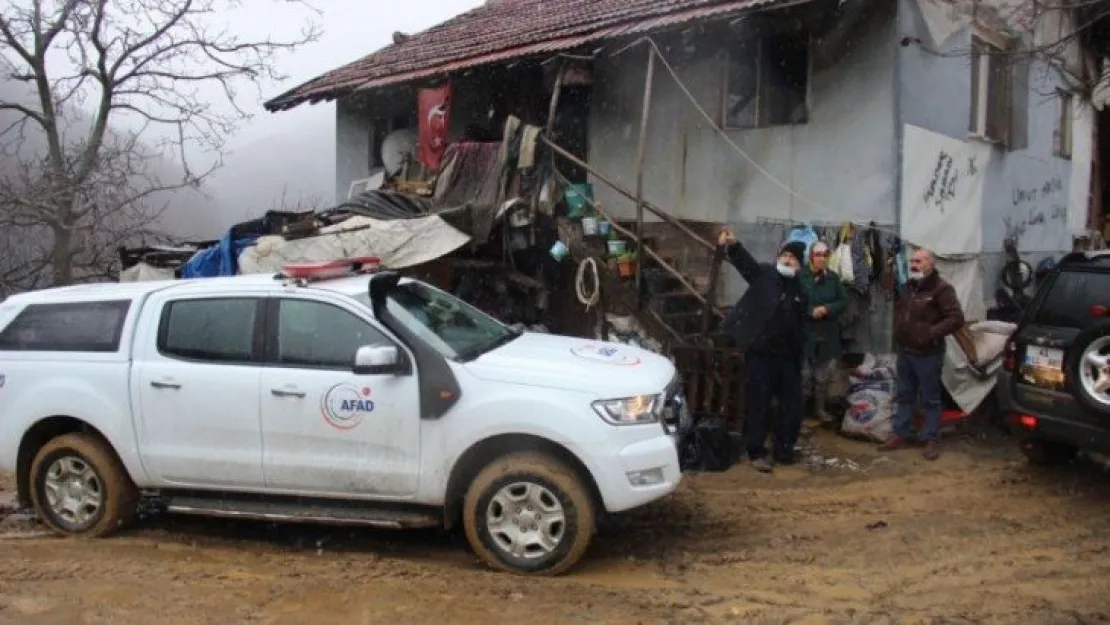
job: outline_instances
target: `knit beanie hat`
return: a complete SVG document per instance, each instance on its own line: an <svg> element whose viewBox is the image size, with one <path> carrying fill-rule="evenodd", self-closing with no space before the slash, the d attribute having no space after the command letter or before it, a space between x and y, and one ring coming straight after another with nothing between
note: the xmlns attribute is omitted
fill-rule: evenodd
<svg viewBox="0 0 1110 625"><path fill-rule="evenodd" d="M782 246L779 254L787 253L793 256L797 261L800 264L804 263L806 248L807 247L805 243L800 241L791 241Z"/></svg>

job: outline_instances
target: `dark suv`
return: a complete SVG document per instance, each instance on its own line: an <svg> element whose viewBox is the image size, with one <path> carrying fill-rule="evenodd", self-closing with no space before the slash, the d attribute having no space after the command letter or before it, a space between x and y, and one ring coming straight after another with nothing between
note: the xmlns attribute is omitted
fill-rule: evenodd
<svg viewBox="0 0 1110 625"><path fill-rule="evenodd" d="M1110 454L1110 251L1068 254L1039 288L1008 345L1003 368L998 381L998 391L1003 413L1030 461L1037 464L1053 464L1069 461L1081 449Z"/></svg>

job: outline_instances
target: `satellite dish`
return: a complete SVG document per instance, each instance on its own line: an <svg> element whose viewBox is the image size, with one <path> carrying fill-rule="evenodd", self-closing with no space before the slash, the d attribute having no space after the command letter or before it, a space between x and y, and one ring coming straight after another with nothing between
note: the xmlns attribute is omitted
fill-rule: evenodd
<svg viewBox="0 0 1110 625"><path fill-rule="evenodd" d="M395 176L400 173L405 163L415 161L418 143L418 135L415 130L407 129L402 129L391 132L384 140L381 147L381 155L386 173L390 176Z"/></svg>

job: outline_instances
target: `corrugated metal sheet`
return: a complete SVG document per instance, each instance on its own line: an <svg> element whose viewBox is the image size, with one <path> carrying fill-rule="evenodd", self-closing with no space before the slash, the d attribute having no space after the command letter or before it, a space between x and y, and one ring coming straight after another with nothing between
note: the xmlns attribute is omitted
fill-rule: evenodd
<svg viewBox="0 0 1110 625"><path fill-rule="evenodd" d="M329 100L359 90L406 82L484 65L545 53L552 53L619 36L644 33L661 28L759 7L794 4L801 0L498 0L484 5L407 39L311 80L267 102L264 106L271 111L285 110L306 102Z"/></svg>

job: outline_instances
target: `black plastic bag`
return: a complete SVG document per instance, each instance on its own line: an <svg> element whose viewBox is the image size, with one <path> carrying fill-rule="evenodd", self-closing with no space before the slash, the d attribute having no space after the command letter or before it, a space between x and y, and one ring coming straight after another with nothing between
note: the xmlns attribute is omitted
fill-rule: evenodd
<svg viewBox="0 0 1110 625"><path fill-rule="evenodd" d="M701 421L683 435L679 442L680 462L683 471L725 472L738 462L743 449L740 436L729 429L723 419L711 418Z"/></svg>

